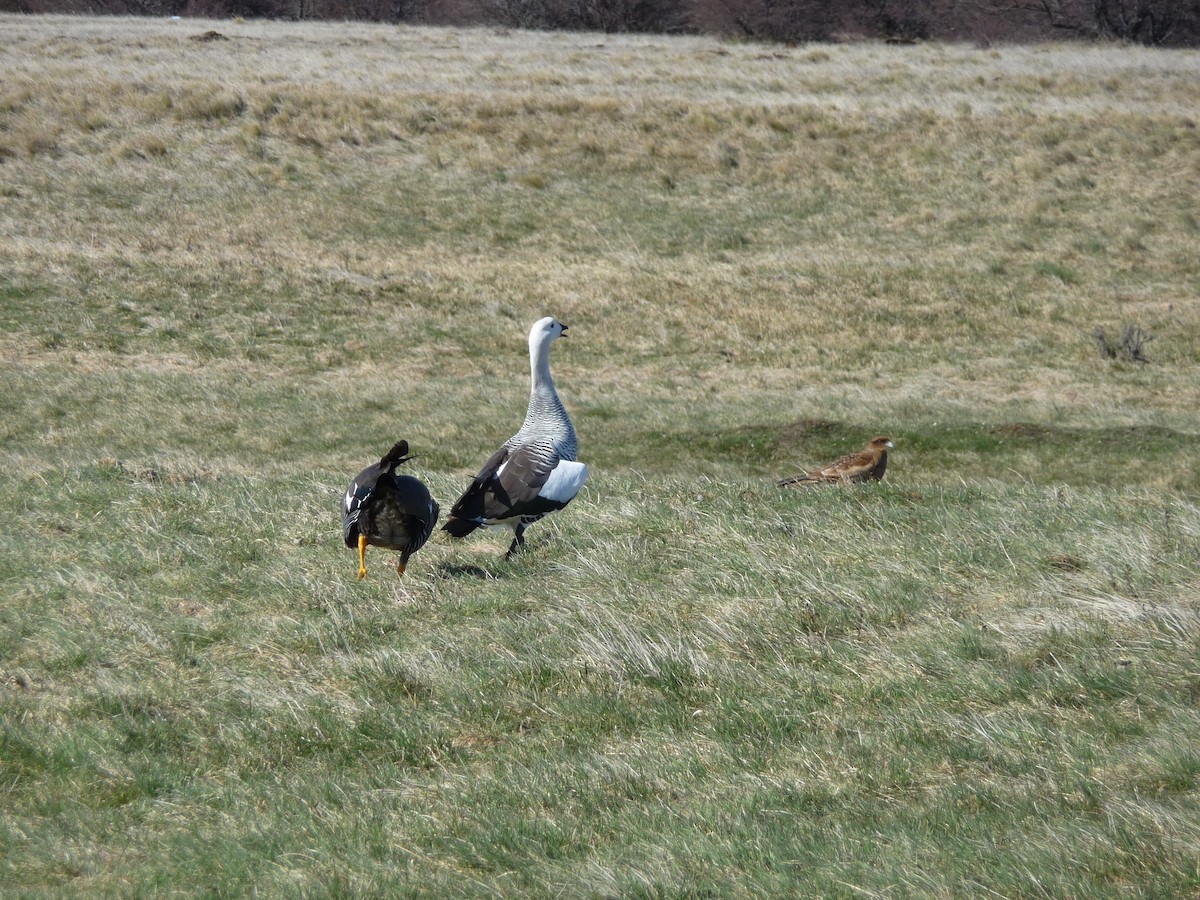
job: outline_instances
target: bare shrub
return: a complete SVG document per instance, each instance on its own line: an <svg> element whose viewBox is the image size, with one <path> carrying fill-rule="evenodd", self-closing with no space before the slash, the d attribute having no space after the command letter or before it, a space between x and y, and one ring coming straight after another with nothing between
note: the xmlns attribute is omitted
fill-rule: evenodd
<svg viewBox="0 0 1200 900"><path fill-rule="evenodd" d="M927 39L989 39L997 37L997 18L980 9L976 3L954 0L784 0L694 0L691 9L692 22L698 30L730 34L754 39L785 42L822 41L840 37L869 37L900 41ZM1005 21L1001 24L1012 32L1022 27L1020 23Z"/></svg>
<svg viewBox="0 0 1200 900"><path fill-rule="evenodd" d="M391 22L422 22L426 20L428 12L428 3L424 0L295 0L298 5L300 18L341 19L360 21Z"/></svg>
<svg viewBox="0 0 1200 900"><path fill-rule="evenodd" d="M835 0L709 0L704 6L704 17L717 29L752 39L785 42L796 42L829 40L842 18L843 5Z"/></svg>
<svg viewBox="0 0 1200 900"><path fill-rule="evenodd" d="M1194 44L1200 35L1200 5L1193 0L1005 0L991 7L992 12L999 15L1040 21L1053 30L1082 37L1112 39L1152 46L1168 44Z"/></svg>
<svg viewBox="0 0 1200 900"><path fill-rule="evenodd" d="M1131 324L1124 327L1119 341L1114 339L1110 340L1104 329L1098 326L1092 333L1100 354L1107 359L1118 359L1129 362L1148 363L1149 361L1144 352L1144 347L1154 338L1139 326Z"/></svg>
<svg viewBox="0 0 1200 900"><path fill-rule="evenodd" d="M600 31L607 33L640 32L675 33L693 30L686 0L568 0L480 0L476 5L477 17L484 21L509 27L526 29Z"/></svg>
<svg viewBox="0 0 1200 900"><path fill-rule="evenodd" d="M864 0L861 18L862 24L869 26L881 36L891 40L906 41L929 38L933 32L931 21L931 15L936 18L937 14L932 8L934 4L917 0Z"/></svg>

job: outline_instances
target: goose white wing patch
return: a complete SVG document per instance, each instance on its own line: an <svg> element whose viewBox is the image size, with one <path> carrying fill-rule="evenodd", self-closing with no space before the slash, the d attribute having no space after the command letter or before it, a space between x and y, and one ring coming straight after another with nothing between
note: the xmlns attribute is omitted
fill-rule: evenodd
<svg viewBox="0 0 1200 900"><path fill-rule="evenodd" d="M574 461L563 460L551 471L544 484L538 492L539 497L555 502L566 503L575 497L586 480L588 472L586 464Z"/></svg>

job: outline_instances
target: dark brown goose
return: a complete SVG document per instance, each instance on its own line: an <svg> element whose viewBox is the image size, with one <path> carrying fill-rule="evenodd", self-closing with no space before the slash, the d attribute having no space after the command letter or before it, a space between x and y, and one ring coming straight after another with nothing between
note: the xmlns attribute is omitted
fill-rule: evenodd
<svg viewBox="0 0 1200 900"><path fill-rule="evenodd" d="M408 455L408 442L401 440L376 464L364 469L354 480L344 495L342 507L343 534L346 545L359 553L358 579L366 578L365 550L368 545L401 552L397 567L398 574L403 575L410 557L426 543L435 527L440 509L424 484L413 476L397 474L397 468L412 457Z"/></svg>

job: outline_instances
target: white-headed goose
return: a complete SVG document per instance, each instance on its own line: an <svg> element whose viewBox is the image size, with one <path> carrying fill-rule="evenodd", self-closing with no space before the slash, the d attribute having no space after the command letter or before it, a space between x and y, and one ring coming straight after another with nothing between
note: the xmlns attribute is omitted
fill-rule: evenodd
<svg viewBox="0 0 1200 900"><path fill-rule="evenodd" d="M577 439L570 419L555 389L549 366L551 343L566 332L567 326L552 317L545 317L534 323L529 335L529 347L532 385L527 413L522 428L489 458L451 510L443 529L455 537L463 537L483 526L504 526L512 529L515 535L505 558L524 546L524 530L550 512L564 508L577 494L587 478L587 465L576 461Z"/></svg>

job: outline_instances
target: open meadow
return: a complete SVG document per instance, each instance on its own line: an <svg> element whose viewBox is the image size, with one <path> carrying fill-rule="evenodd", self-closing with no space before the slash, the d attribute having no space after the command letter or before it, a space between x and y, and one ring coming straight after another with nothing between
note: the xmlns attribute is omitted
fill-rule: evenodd
<svg viewBox="0 0 1200 900"><path fill-rule="evenodd" d="M612 36L358 25L0 16L0 647L0 894L23 895L746 897L1169 897L1200 894L1200 52L1110 46L764 45L697 37ZM508 533L434 537L398 579L392 552L368 550L365 582L340 536L339 497L353 475L403 437L444 513L489 453L520 426L530 385L526 332L544 314L570 324L551 361L592 478L567 510L529 529L527 553L505 562ZM882 484L785 490L775 481L854 449L881 432L897 445Z"/></svg>

